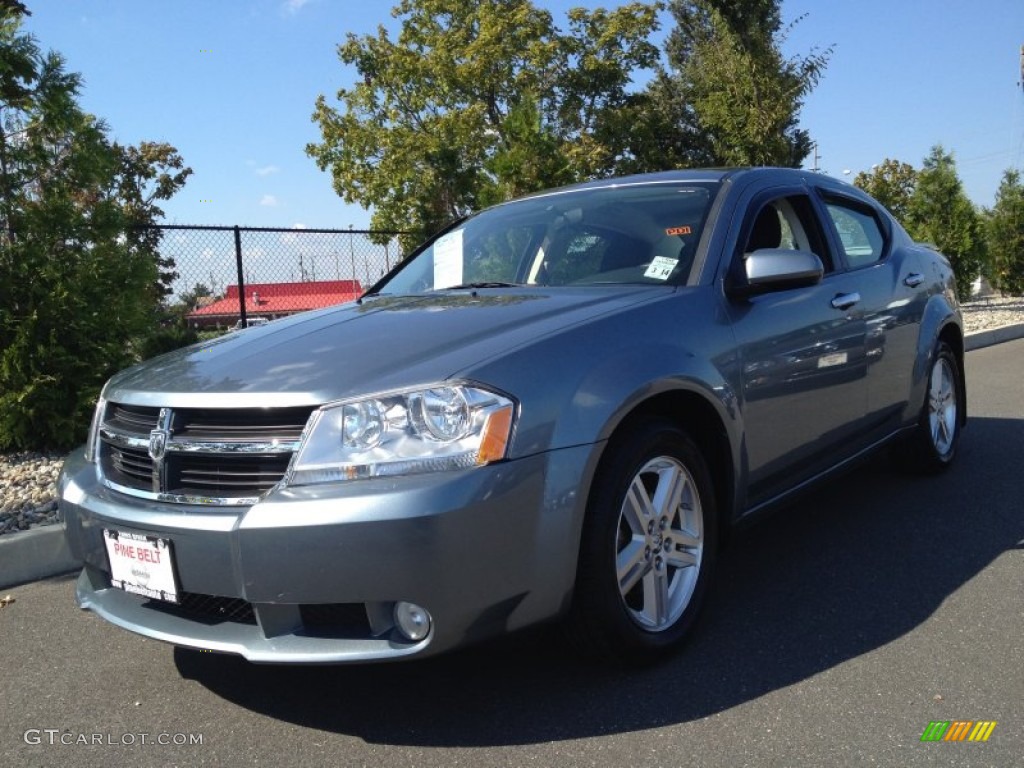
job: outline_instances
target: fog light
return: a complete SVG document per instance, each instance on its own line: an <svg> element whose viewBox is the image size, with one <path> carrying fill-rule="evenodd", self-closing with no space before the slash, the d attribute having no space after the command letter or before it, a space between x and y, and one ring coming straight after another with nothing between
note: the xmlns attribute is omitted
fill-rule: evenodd
<svg viewBox="0 0 1024 768"><path fill-rule="evenodd" d="M430 631L431 625L431 616L425 608L409 602L396 602L394 609L394 617L395 623L400 632L408 639L412 641L418 641L424 639Z"/></svg>

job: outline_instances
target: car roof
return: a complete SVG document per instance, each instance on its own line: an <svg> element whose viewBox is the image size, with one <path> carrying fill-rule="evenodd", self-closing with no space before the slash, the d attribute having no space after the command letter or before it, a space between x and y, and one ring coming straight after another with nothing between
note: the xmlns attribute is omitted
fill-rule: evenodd
<svg viewBox="0 0 1024 768"><path fill-rule="evenodd" d="M552 194L591 189L611 188L638 184L704 182L720 182L745 178L770 179L779 183L809 182L818 185L848 187L847 183L829 176L813 171L792 168L772 167L735 167L733 168L707 168L670 170L658 172L609 177L542 191L518 199L541 197Z"/></svg>
<svg viewBox="0 0 1024 768"><path fill-rule="evenodd" d="M851 196L880 209L879 204L864 192L846 181L813 170L767 166L744 167L682 169L602 178L561 187L542 190L489 206L457 220L437 233L435 237L442 235L449 229L457 226L463 221L490 210L497 210L520 202L588 190L612 189L635 185L694 183L706 183L743 182L758 183L762 186L805 185Z"/></svg>

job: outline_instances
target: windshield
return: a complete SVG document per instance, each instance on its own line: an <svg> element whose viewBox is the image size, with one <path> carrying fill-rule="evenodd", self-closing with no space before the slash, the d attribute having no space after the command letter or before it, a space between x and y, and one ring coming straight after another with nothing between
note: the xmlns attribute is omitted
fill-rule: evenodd
<svg viewBox="0 0 1024 768"><path fill-rule="evenodd" d="M500 205L473 216L434 240L377 287L375 293L404 294L470 286L475 287L510 285L566 286L602 284L678 284L686 281L717 183L666 183L662 182L558 192Z"/></svg>

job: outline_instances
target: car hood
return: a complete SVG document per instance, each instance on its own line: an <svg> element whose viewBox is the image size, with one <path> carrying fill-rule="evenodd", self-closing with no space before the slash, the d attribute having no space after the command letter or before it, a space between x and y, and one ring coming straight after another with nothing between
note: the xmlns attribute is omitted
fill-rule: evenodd
<svg viewBox="0 0 1024 768"><path fill-rule="evenodd" d="M665 295L668 286L613 286L580 288L487 289L407 296L381 296L299 315L227 335L147 361L113 377L104 392L107 399L125 403L187 407L255 407L318 404L343 398L470 375L474 366L572 326Z"/></svg>

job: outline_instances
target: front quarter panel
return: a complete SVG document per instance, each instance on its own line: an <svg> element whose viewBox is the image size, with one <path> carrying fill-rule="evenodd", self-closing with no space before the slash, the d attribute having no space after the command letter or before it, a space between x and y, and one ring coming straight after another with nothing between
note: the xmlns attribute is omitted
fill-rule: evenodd
<svg viewBox="0 0 1024 768"><path fill-rule="evenodd" d="M733 334L709 287L692 287L669 292L657 300L559 333L463 373L466 377L494 384L514 395L521 404L520 418L512 449L513 459L539 452L562 452L574 445L588 454L572 489L566 489L564 479L548 476L544 495L550 499L562 499L568 491L573 497L572 504L549 504L570 516L546 520L551 541L564 542L564 551L551 556L571 561L573 572L590 489L607 441L633 412L654 397L668 393L696 395L712 406L727 431L732 467L740 467L742 422L735 390L736 376ZM675 412L664 417L677 420L683 429L696 429ZM730 498L737 498L735 487L729 489Z"/></svg>
<svg viewBox="0 0 1024 768"><path fill-rule="evenodd" d="M516 397L522 406L511 454L513 458L565 447L597 443L607 439L624 417L646 399L669 390L695 391L710 401L736 436L740 430L732 372L734 336L710 290L696 286L668 293L654 301L566 330L462 372L458 376L495 385Z"/></svg>

